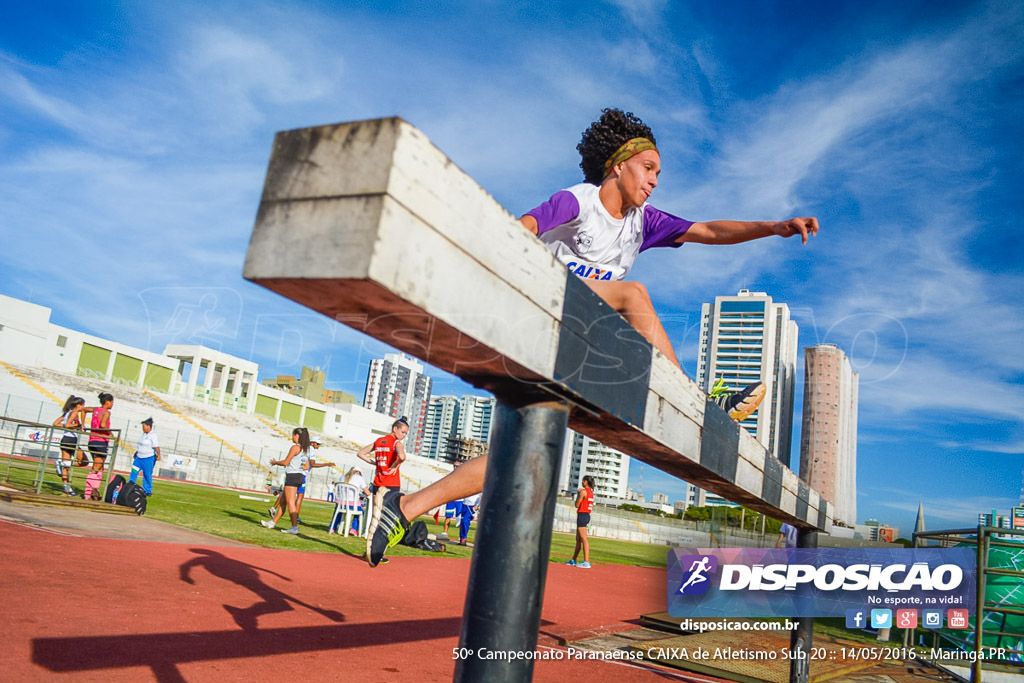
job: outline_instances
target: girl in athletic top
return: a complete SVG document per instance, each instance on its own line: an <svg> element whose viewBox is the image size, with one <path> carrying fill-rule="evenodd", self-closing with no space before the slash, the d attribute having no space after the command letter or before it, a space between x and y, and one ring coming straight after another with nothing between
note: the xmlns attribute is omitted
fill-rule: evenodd
<svg viewBox="0 0 1024 683"><path fill-rule="evenodd" d="M583 487L579 489L576 501L577 514L576 527L576 543L573 557L566 564L582 568L590 568L589 557L589 544L587 530L590 521L594 503L594 480L589 474L583 477ZM578 563L577 559L580 553L582 548L584 561Z"/></svg>
<svg viewBox="0 0 1024 683"><path fill-rule="evenodd" d="M115 398L109 393L104 392L97 395L101 406L85 410L92 413L88 448L92 458L92 469L86 477L86 484L83 498L99 500L101 496L102 474L104 464L109 452L109 447L112 433L110 429L111 421L110 411Z"/></svg>
<svg viewBox="0 0 1024 683"><path fill-rule="evenodd" d="M282 532L292 534L298 534L298 511L296 503L298 488L304 483L304 475L309 457L310 445L310 436L306 428L299 427L293 430L292 439L293 444L285 458L278 460L270 460L271 466L285 466L285 478L284 495L290 517L291 527ZM272 520L261 520L261 524L267 528L274 528L283 513L283 505L277 509Z"/></svg>
<svg viewBox="0 0 1024 683"><path fill-rule="evenodd" d="M79 466L84 466L88 464L82 451L78 449L79 441L79 435L71 430L80 430L83 422L85 399L71 395L64 404L61 416L53 422L53 426L65 427L65 431L61 438L60 447L63 457L58 458L55 464L57 473L61 477L64 491L67 495L75 495L70 485L70 470L72 466L72 458L76 459Z"/></svg>
<svg viewBox="0 0 1024 683"><path fill-rule="evenodd" d="M817 218L801 217L777 221L745 221L723 220L692 222L656 209L648 203L661 171L661 157L652 131L634 114L608 108L583 133L579 146L584 182L559 192L520 219L525 228L537 236L575 274L674 364L680 365L666 333L657 316L645 287L637 282L623 280L641 251L657 247L677 248L687 242L728 245L771 236L789 237L799 235L803 244L819 230ZM369 565L376 566L387 549L399 541L406 522L440 505L481 491L487 458L479 456L432 485L405 496L398 492L389 492L370 524L375 533L368 556ZM766 391L761 381L745 387L728 387L719 379L709 395L738 422L744 420L757 408Z"/></svg>

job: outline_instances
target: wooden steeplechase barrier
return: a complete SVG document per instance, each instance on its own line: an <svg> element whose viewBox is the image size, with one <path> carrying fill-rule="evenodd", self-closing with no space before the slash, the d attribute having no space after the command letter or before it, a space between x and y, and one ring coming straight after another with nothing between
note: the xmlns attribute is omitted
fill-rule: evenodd
<svg viewBox="0 0 1024 683"><path fill-rule="evenodd" d="M280 132L276 137L243 274L248 279L493 393L499 404L483 493L488 507L480 522L467 592L460 646L473 650L533 651L536 645L556 494L556 482L566 426L675 476L799 528L799 546L815 546L818 532L830 530L833 508L705 396L698 386L562 265L549 250L415 128L397 117ZM454 676L459 681L521 681L532 677L533 660L504 661L472 659L460 660ZM810 619L800 619L800 630L792 634L793 648L810 650ZM793 680L806 680L806 659L794 659Z"/></svg>

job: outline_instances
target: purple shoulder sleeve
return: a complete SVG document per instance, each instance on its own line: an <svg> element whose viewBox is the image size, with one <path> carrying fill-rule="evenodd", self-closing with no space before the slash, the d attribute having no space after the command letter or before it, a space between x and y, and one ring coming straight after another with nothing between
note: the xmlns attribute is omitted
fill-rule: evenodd
<svg viewBox="0 0 1024 683"><path fill-rule="evenodd" d="M533 209L526 214L534 217L538 224L538 236L551 229L568 222L579 216L580 210L578 199L570 192L565 189L556 193L548 200L539 206Z"/></svg>
<svg viewBox="0 0 1024 683"><path fill-rule="evenodd" d="M675 248L682 245L676 240L685 233L692 226L693 222L672 215L657 209L648 204L644 207L643 224L643 240L640 248L641 252L647 249L657 247L671 247Z"/></svg>

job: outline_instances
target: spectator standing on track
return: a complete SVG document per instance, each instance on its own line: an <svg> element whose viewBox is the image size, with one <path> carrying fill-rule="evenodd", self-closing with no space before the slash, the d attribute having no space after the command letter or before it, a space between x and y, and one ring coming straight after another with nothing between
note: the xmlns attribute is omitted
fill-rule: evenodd
<svg viewBox="0 0 1024 683"><path fill-rule="evenodd" d="M83 498L97 500L101 498L102 475L105 462L108 456L112 433L110 429L111 419L111 409L115 398L110 393L104 392L98 395L100 406L96 408L86 408L85 412L91 412L91 427L88 445L89 452L92 457L92 468L86 478L86 483Z"/></svg>
<svg viewBox="0 0 1024 683"><path fill-rule="evenodd" d="M310 445L310 437L307 429L300 427L293 430L292 438L293 444L285 458L280 460L270 460L271 466L285 466L284 498L290 515L291 527L281 531L295 535L299 534L298 526L297 491L304 481L303 477L309 457ZM261 525L269 529L274 529L283 512L284 506L278 507L271 520L260 520Z"/></svg>
<svg viewBox="0 0 1024 683"><path fill-rule="evenodd" d="M587 528L590 522L594 503L594 480L589 474L583 477L583 488L579 488L576 503L577 512L576 529L576 543L573 557L565 564L587 569L591 568L589 560L589 544ZM576 562L582 548L583 554L583 562Z"/></svg>
<svg viewBox="0 0 1024 683"><path fill-rule="evenodd" d="M153 430L154 422L152 418L148 418L141 423L143 432L137 443L129 480L134 483L141 472L143 479L143 489L147 497L153 494L153 471L156 461L161 459L160 447L157 435Z"/></svg>
<svg viewBox="0 0 1024 683"><path fill-rule="evenodd" d="M797 528L784 522L780 529L780 535L776 543L776 548L797 548Z"/></svg>
<svg viewBox="0 0 1024 683"><path fill-rule="evenodd" d="M449 526L453 520L457 519L461 521L461 517L463 513L463 501L460 500L448 502L445 506L444 513L443 534L448 537Z"/></svg>
<svg viewBox="0 0 1024 683"><path fill-rule="evenodd" d="M69 430L80 430L83 424L85 399L71 395L64 404L62 415L53 422L53 426L65 427L65 431L60 442L60 449L63 457L58 456L55 464L56 470L62 481L64 493L68 495L75 495L70 485L70 472L74 459L80 467L88 464L84 455L79 448L79 435Z"/></svg>
<svg viewBox="0 0 1024 683"><path fill-rule="evenodd" d="M453 519L458 518L461 520L463 500L448 502L444 508L444 516L445 520L443 526L443 533L447 539L449 526ZM453 470L458 468L461 464L461 461L456 461L453 466Z"/></svg>
<svg viewBox="0 0 1024 683"><path fill-rule="evenodd" d="M475 494L462 499L462 508L459 525L460 536L459 545L465 546L468 545L468 533L481 499L481 494Z"/></svg>

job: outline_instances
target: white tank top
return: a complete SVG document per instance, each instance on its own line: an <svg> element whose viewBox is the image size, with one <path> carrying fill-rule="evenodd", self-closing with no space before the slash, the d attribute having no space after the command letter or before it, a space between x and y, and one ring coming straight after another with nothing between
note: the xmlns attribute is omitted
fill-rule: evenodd
<svg viewBox="0 0 1024 683"><path fill-rule="evenodd" d="M308 451L304 450L300 450L300 452L293 457L285 467L285 473L290 474L297 473L302 474L306 469L306 464L308 460Z"/></svg>
<svg viewBox="0 0 1024 683"><path fill-rule="evenodd" d="M68 420L73 411L68 411L63 415L62 419L64 427L68 429ZM64 437L68 437L77 438L76 434L70 431L65 431L63 435Z"/></svg>

